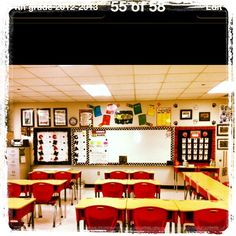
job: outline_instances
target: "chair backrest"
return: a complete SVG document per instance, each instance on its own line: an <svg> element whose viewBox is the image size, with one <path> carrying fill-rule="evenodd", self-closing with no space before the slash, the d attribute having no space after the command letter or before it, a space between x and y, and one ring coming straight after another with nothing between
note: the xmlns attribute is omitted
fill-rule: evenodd
<svg viewBox="0 0 236 236"><path fill-rule="evenodd" d="M157 187L153 184L151 183L142 182L134 184L134 194L135 198L155 198L156 188Z"/></svg>
<svg viewBox="0 0 236 236"><path fill-rule="evenodd" d="M71 183L72 175L70 172L64 171L59 171L54 174L55 179L63 180L67 180L66 185L66 187L69 187L70 183Z"/></svg>
<svg viewBox="0 0 236 236"><path fill-rule="evenodd" d="M54 186L52 184L46 183L36 183L32 185L32 189L33 197L36 198L36 203L39 204L48 204L52 198L54 193Z"/></svg>
<svg viewBox="0 0 236 236"><path fill-rule="evenodd" d="M13 183L8 183L8 197L11 198L16 198L20 197L20 195L22 191L21 186L19 184Z"/></svg>
<svg viewBox="0 0 236 236"><path fill-rule="evenodd" d="M164 232L166 225L168 216L168 212L164 209L156 207L141 207L133 210L133 214L134 228L135 232L152 233L164 233Z"/></svg>
<svg viewBox="0 0 236 236"><path fill-rule="evenodd" d="M128 179L128 173L121 171L114 171L110 172L110 179Z"/></svg>
<svg viewBox="0 0 236 236"><path fill-rule="evenodd" d="M207 208L209 209L205 209L199 210L194 212L194 216L193 219L195 226L197 232L206 232L219 234L220 233L227 229L228 225L228 211L223 209L213 208Z"/></svg>
<svg viewBox="0 0 236 236"><path fill-rule="evenodd" d="M122 197L124 190L124 185L123 185L120 183L112 182L108 182L110 183L106 183L102 184L102 191L103 197L111 197L122 198Z"/></svg>
<svg viewBox="0 0 236 236"><path fill-rule="evenodd" d="M31 179L34 180L39 180L48 179L49 177L48 173L41 171L33 171L30 176Z"/></svg>
<svg viewBox="0 0 236 236"><path fill-rule="evenodd" d="M138 171L131 174L131 179L151 179L150 174L148 172L142 171Z"/></svg>
<svg viewBox="0 0 236 236"><path fill-rule="evenodd" d="M105 206L97 205L96 206L92 206L85 208L85 223L87 227L88 230L93 231L114 231L115 229L118 218L118 210L115 208L109 206Z"/></svg>

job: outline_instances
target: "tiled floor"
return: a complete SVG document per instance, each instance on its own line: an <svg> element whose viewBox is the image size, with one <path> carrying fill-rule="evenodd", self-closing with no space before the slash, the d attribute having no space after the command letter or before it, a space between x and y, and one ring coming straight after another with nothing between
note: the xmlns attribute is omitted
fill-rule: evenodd
<svg viewBox="0 0 236 236"><path fill-rule="evenodd" d="M63 199L62 201L62 205L63 215L64 215L66 211L66 217L61 218L61 225L59 222L59 210L57 210L56 228L52 228L53 216L53 212L54 208L51 206L42 205L42 218L38 218L38 214L37 214L36 213L35 223L35 227L34 231L41 231L41 232L50 230L50 232L61 232L59 233L66 232L76 232L77 230L76 221L75 206L76 202L72 207L70 203L70 199L71 201L70 195L68 190L67 189L68 195L68 199L66 203L66 205ZM179 190L177 190L179 191L162 189L161 192L161 199L184 199L184 196L183 191ZM82 198L93 197L94 197L94 189L92 188L82 188ZM26 231L31 231L31 228L30 228L26 226ZM169 229L168 225L167 224L166 231L168 234ZM62 198L64 198L64 194L62 192ZM37 206L36 211L38 213L38 207ZM25 220L26 222L26 217Z"/></svg>

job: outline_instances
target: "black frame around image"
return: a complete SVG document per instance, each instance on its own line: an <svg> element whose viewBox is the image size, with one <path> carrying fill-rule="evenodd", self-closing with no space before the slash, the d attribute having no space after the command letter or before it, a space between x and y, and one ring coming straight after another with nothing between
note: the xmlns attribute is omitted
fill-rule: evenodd
<svg viewBox="0 0 236 236"><path fill-rule="evenodd" d="M183 109L181 110L180 111L180 119L183 120L188 120L192 119L192 109Z"/></svg>
<svg viewBox="0 0 236 236"><path fill-rule="evenodd" d="M51 112L50 108L41 108L37 109L37 126L40 127L50 127L51 125ZM44 114L39 114L40 112L44 112Z"/></svg>
<svg viewBox="0 0 236 236"><path fill-rule="evenodd" d="M54 122L54 126L67 126L67 108L53 108Z"/></svg>
<svg viewBox="0 0 236 236"><path fill-rule="evenodd" d="M218 124L217 127L217 136L228 136L229 130L229 125L227 124Z"/></svg>
<svg viewBox="0 0 236 236"><path fill-rule="evenodd" d="M199 112L199 121L210 121L210 112Z"/></svg>
<svg viewBox="0 0 236 236"><path fill-rule="evenodd" d="M217 139L217 150L228 150L228 139Z"/></svg>
<svg viewBox="0 0 236 236"><path fill-rule="evenodd" d="M31 109L21 109L21 127L33 127L34 125L34 110L30 108Z"/></svg>

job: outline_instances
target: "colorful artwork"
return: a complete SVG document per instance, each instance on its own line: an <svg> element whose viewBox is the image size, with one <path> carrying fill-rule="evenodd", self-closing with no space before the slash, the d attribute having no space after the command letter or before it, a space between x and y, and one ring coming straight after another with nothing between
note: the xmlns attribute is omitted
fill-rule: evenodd
<svg viewBox="0 0 236 236"><path fill-rule="evenodd" d="M155 106L154 105L150 105L148 106L147 115L152 116L156 115L155 114Z"/></svg>
<svg viewBox="0 0 236 236"><path fill-rule="evenodd" d="M80 127L92 127L93 125L93 114L92 109L80 109L79 112L79 121Z"/></svg>
<svg viewBox="0 0 236 236"><path fill-rule="evenodd" d="M145 125L146 123L146 115L144 114L138 116L139 121L139 125Z"/></svg>
<svg viewBox="0 0 236 236"><path fill-rule="evenodd" d="M99 124L99 127L106 125L110 125L110 121L111 117L110 115L103 115L103 119L101 124Z"/></svg>
<svg viewBox="0 0 236 236"><path fill-rule="evenodd" d="M115 123L118 124L132 124L133 122L133 111L116 111L114 118L115 118Z"/></svg>
<svg viewBox="0 0 236 236"><path fill-rule="evenodd" d="M133 105L131 104L127 104L127 106L133 108L135 116L136 115L142 113L142 108L140 103L138 103Z"/></svg>
<svg viewBox="0 0 236 236"><path fill-rule="evenodd" d="M157 126L170 126L171 124L171 108L169 107L158 107L157 110Z"/></svg>
<svg viewBox="0 0 236 236"><path fill-rule="evenodd" d="M117 103L117 105L115 104L108 104L106 110L106 114L114 114L119 106Z"/></svg>

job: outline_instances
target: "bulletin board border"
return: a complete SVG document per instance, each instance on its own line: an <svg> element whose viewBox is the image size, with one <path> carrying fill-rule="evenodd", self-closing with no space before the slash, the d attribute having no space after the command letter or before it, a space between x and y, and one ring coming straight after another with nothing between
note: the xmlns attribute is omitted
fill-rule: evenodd
<svg viewBox="0 0 236 236"><path fill-rule="evenodd" d="M175 127L165 126L154 126L150 127L95 127L81 128L77 127L71 128L71 151L72 163L73 165L92 166L124 166L124 164L120 164L119 162L97 163L89 163L89 131L93 130L97 131L102 130L100 131L113 130L121 130L119 131L128 130L165 130L170 132L171 139L171 143L170 147L171 151L171 159L169 162L163 163L152 163L144 162L140 163L140 162L136 163L134 162L125 164L125 166L166 166L173 165L174 147ZM86 130L86 141L87 155L86 162L75 162L74 158L75 154L73 150L74 150L75 141L73 137L75 132L82 131L82 130Z"/></svg>

